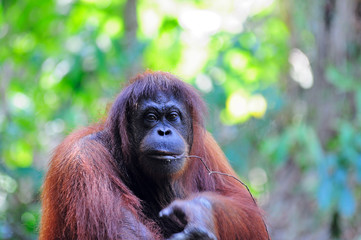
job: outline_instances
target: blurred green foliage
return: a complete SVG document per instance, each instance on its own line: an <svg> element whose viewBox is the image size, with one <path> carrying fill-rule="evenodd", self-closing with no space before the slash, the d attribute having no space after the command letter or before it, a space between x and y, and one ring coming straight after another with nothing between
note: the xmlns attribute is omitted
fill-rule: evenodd
<svg viewBox="0 0 361 240"><path fill-rule="evenodd" d="M312 102L304 102L303 95L309 90L301 88L289 80L289 62L292 34L289 23L280 9L286 1L277 1L269 5L265 0L261 8L253 9L249 4L240 9L233 9L235 1L225 1L221 3L205 1L137 1L138 26L132 48L127 43L128 35L125 0L58 0L54 1L0 0L0 239L36 239L39 220L41 215L39 197L42 181L52 149L73 129L95 122L105 116L107 107L125 83L130 74L136 74L130 69L148 69L171 71L200 90L209 107L208 128L213 134L240 175L250 186L253 193L260 198L267 196L275 184L272 175L289 161L293 161L303 174L317 176L311 184L302 178L300 186L308 185L304 190L316 202L325 223L336 213L359 224L361 220L356 213L359 208L361 175L361 138L360 134L361 102L361 86L358 81L360 57L352 58L340 67L332 64L327 66L326 79L335 91L352 96L351 110L340 103L334 103L338 114L332 126L332 134L325 140L321 139L317 126L311 117L318 112L306 113L305 108L312 109ZM300 12L294 16L296 29L301 29L301 45L314 51L315 37L305 25L307 12ZM290 90L290 86L297 89L297 96ZM189 16L202 16L201 20Z"/></svg>

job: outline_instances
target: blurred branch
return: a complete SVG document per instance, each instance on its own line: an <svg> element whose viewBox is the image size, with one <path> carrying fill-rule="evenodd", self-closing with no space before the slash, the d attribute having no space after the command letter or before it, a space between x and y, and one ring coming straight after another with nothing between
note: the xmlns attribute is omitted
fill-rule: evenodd
<svg viewBox="0 0 361 240"><path fill-rule="evenodd" d="M125 43L125 47L130 48L134 45L135 45L136 41L137 41L136 34L138 27L137 12L136 8L137 0L128 0L126 3L124 11L125 27L125 37L124 41Z"/></svg>
<svg viewBox="0 0 361 240"><path fill-rule="evenodd" d="M1 106L0 110L7 120L9 121L11 120L10 113L8 108L7 99L7 91L8 85L12 77L13 73L13 65L12 63L8 61L7 63L6 61L0 70L0 90Z"/></svg>
<svg viewBox="0 0 361 240"><path fill-rule="evenodd" d="M352 37L351 36L354 31L352 22L354 15L354 3L353 5L354 0L346 0L342 1L335 1L335 14L333 26L331 34L332 48L330 52L331 56L330 56L333 61L337 64L342 64L346 60L347 56L347 49Z"/></svg>
<svg viewBox="0 0 361 240"><path fill-rule="evenodd" d="M4 117L9 123L11 120L11 118L7 102L7 91L8 85L12 77L13 73L13 67L11 62L9 61L8 61L3 64L3 66L0 66L0 100L1 98L0 105L0 115L4 115ZM10 174L7 168L3 165L4 161L3 156L4 155L0 154L0 163L0 172L6 172L9 176ZM0 141L3 140L3 131L0 131ZM0 143L0 153L2 153L2 147Z"/></svg>
<svg viewBox="0 0 361 240"><path fill-rule="evenodd" d="M124 47L129 66L126 70L125 75L126 79L128 79L135 74L141 70L141 59L138 49L138 45L137 32L138 28L137 9L137 0L127 0L124 10L125 32L125 36L123 42Z"/></svg>

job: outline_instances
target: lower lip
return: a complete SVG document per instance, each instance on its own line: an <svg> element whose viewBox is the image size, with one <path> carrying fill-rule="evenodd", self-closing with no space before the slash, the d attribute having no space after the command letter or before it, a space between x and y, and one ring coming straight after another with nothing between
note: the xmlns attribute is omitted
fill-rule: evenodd
<svg viewBox="0 0 361 240"><path fill-rule="evenodd" d="M163 163L167 163L167 164L180 159L183 157L180 155L174 155L176 156L172 155L150 155L149 157L153 159L161 160L165 162Z"/></svg>

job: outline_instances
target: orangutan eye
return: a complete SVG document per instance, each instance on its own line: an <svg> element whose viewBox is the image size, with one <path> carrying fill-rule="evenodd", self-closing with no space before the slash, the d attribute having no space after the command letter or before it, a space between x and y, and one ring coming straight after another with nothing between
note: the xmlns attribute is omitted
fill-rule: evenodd
<svg viewBox="0 0 361 240"><path fill-rule="evenodd" d="M168 115L167 119L170 121L175 121L179 118L179 114L176 112L172 112Z"/></svg>
<svg viewBox="0 0 361 240"><path fill-rule="evenodd" d="M145 117L145 120L152 122L157 120L157 119L156 115L152 113L148 113Z"/></svg>

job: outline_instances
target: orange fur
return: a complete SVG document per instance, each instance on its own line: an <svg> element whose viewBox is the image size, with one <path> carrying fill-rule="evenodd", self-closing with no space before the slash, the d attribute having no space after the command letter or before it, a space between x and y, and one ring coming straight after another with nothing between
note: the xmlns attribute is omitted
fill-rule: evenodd
<svg viewBox="0 0 361 240"><path fill-rule="evenodd" d="M168 73L154 72L147 72L135 78L132 82L118 97L113 105L106 122L74 132L63 141L54 152L44 184L42 198L42 216L40 232L40 240L64 239L164 239L160 227L155 220L144 214L144 203L129 187L132 151L131 144L127 131L127 113L140 97L156 91L162 91L170 89L179 89L177 97L185 100L192 117L194 138L190 155L196 155L202 157L209 168L214 171L236 175L219 147L211 135L204 130L203 126L204 104L196 92L192 88ZM160 195L153 203L159 203L159 207L164 207L176 198L189 199L200 196L206 197L212 204L213 218L218 239L226 240L243 239L267 239L268 235L259 209L244 186L232 178L220 175L209 175L206 169L198 159L189 158L187 166L172 184L172 194L163 189L159 189Z"/></svg>

